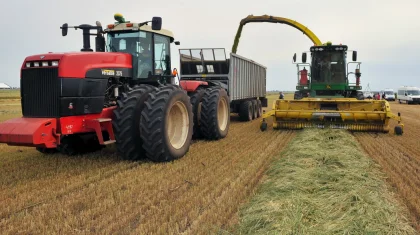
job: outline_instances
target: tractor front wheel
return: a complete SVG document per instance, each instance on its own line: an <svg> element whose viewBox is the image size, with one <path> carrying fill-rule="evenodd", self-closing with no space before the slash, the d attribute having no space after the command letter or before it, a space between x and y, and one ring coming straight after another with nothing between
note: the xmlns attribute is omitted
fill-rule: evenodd
<svg viewBox="0 0 420 235"><path fill-rule="evenodd" d="M124 160L138 160L144 157L145 152L142 146L139 129L141 113L145 106L144 103L148 97L148 95L155 87L148 85L141 85L130 88L129 92L122 94L122 99L117 102L117 108L114 110L113 127L116 140L116 148Z"/></svg>
<svg viewBox="0 0 420 235"><path fill-rule="evenodd" d="M157 162L164 162L176 160L184 156L189 150L193 132L193 114L190 99L186 92L179 87L174 85L167 85L157 89L150 93L148 98L145 103L145 107L141 113L140 134L143 141L143 147L146 151L146 156L151 160Z"/></svg>

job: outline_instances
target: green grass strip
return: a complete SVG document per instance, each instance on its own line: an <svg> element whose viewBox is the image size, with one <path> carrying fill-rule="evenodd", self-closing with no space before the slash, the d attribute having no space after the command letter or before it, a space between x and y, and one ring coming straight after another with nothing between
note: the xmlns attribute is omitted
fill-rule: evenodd
<svg viewBox="0 0 420 235"><path fill-rule="evenodd" d="M331 130L307 129L298 134L286 148L280 157L271 166L264 181L254 197L240 212L240 222L236 232L240 234L415 234L415 230L409 224L406 210L397 203L396 199L384 181L384 175L373 161L365 155L352 135L344 130Z"/></svg>

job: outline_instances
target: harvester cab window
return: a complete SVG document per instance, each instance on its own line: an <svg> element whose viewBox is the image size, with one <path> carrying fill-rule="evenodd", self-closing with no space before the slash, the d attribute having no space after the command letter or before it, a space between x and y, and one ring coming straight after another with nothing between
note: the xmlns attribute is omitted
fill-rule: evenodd
<svg viewBox="0 0 420 235"><path fill-rule="evenodd" d="M344 59L342 52L318 52L313 54L314 60L313 73L314 77L312 82L323 83L342 83L346 82L345 68L345 64Z"/></svg>

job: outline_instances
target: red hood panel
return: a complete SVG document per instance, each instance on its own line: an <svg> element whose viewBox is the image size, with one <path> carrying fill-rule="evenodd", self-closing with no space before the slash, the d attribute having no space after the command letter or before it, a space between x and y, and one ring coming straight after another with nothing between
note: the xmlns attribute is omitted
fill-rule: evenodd
<svg viewBox="0 0 420 235"><path fill-rule="evenodd" d="M132 68L132 58L130 54L123 53L105 52L80 52L78 53L71 53L65 54L60 61L59 66L59 77L78 78L84 78L88 70L98 68Z"/></svg>
<svg viewBox="0 0 420 235"><path fill-rule="evenodd" d="M49 53L33 55L26 57L24 63L22 64L22 68L25 69L25 63L31 61L44 61L59 60L59 77L76 78L85 78L86 72L91 69L100 68L132 68L132 58L130 54L123 53L109 52L70 52L68 53Z"/></svg>

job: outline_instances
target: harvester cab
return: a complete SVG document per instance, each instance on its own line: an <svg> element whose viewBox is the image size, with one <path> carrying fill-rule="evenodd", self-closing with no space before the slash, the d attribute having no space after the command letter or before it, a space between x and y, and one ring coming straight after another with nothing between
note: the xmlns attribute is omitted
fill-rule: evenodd
<svg viewBox="0 0 420 235"><path fill-rule="evenodd" d="M363 98L362 87L360 83L360 76L361 78L360 68L361 62L357 62L357 51L353 51L352 56L352 62L347 62L348 47L345 45L333 45L329 42L319 46L312 46L309 53L311 57L310 62L307 62L307 52L302 53L302 63L296 63L296 54L293 57L293 62L297 64L298 76L298 82L296 87L296 91L293 98L297 100L306 97L333 98L355 98L362 100ZM356 67L353 73L349 69L349 64L355 64ZM355 81L351 82L350 74L355 74Z"/></svg>

